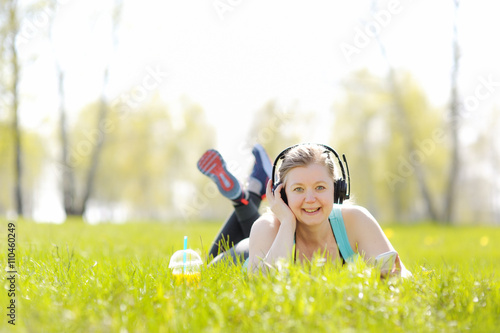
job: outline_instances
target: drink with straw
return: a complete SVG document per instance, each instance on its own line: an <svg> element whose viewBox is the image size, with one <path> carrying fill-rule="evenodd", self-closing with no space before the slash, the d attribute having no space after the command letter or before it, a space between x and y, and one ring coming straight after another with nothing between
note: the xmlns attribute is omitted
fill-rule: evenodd
<svg viewBox="0 0 500 333"><path fill-rule="evenodd" d="M191 249L187 249L187 235L184 238L184 249L175 252L170 259L169 268L172 269L172 273L175 283L185 283L188 285L197 285L200 280L200 269L203 262L197 252Z"/></svg>

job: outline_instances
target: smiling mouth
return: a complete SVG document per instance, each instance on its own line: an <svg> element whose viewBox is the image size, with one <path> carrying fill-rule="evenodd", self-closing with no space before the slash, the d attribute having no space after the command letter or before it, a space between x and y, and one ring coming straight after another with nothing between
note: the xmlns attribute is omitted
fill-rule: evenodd
<svg viewBox="0 0 500 333"><path fill-rule="evenodd" d="M313 209L302 209L307 213L314 213L320 210L320 208L317 208Z"/></svg>

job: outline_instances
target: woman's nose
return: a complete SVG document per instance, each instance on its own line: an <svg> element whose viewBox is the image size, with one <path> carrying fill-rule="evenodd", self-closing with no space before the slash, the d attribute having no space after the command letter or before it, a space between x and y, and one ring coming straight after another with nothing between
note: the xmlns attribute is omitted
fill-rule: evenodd
<svg viewBox="0 0 500 333"><path fill-rule="evenodd" d="M305 201L308 202L314 202L316 199L314 192L315 191L309 190L306 191Z"/></svg>

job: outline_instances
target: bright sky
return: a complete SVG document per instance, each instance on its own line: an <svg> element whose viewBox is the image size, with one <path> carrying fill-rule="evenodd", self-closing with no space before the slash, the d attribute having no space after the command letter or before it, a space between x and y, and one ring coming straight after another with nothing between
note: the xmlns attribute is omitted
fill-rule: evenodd
<svg viewBox="0 0 500 333"><path fill-rule="evenodd" d="M55 53L66 73L66 91L69 110L76 114L82 106L96 99L100 95L103 68L107 61L111 62L108 96L112 100L118 98L123 91L149 83L153 87L147 93L158 90L166 101L175 107L183 95L203 107L209 120L217 129L218 148L229 158L239 159L234 150L241 141L254 112L271 99L277 99L283 107L298 103L300 110L328 113L339 96L339 82L355 70L365 68L383 76L387 68L372 31L376 31L393 66L411 71L436 106L444 105L449 100L449 78L451 73L453 0L429 1L334 1L330 0L304 1L187 0L177 1L125 0L122 20L119 27L117 48L113 50L110 16L113 1L59 0L56 10L44 9L35 16L23 21L25 28L19 46L25 65L23 72L21 113L23 124L49 132L54 130L58 99L52 48L46 37L48 24L46 18L55 19L54 38ZM498 40L500 4L494 0L463 0L459 12L459 33L462 55L460 65L460 88L462 96L473 96L478 87L489 81L476 111L491 109L492 103L499 104L500 69L498 62L500 51ZM316 140L320 142L325 131L319 130ZM151 73L156 73L156 81L150 81ZM238 124L232 127L220 125L223 118L223 124ZM326 123L318 119L318 127Z"/></svg>

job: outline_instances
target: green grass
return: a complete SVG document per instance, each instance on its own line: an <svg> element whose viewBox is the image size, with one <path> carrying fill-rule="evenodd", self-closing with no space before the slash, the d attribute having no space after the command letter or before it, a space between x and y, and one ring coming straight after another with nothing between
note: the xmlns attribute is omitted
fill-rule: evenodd
<svg viewBox="0 0 500 333"><path fill-rule="evenodd" d="M249 277L237 266L225 264L202 269L199 286L175 285L168 267L169 257L183 246L183 236L188 234L190 247L199 250L204 255L220 225L215 223L167 224L151 223L87 225L80 223L67 223L63 225L37 224L22 221L17 224L17 294L16 331L25 332L295 332L496 332L500 326L500 279L499 274L500 252L500 229L489 227L446 227L430 225L404 226L384 226L384 230L415 277L407 280L380 280L363 262L341 269L333 265L319 266L284 265L271 275ZM3 220L0 243L4 264L7 257L7 222ZM0 306L5 309L9 301L6 289L0 294ZM1 331L14 331L2 314Z"/></svg>

